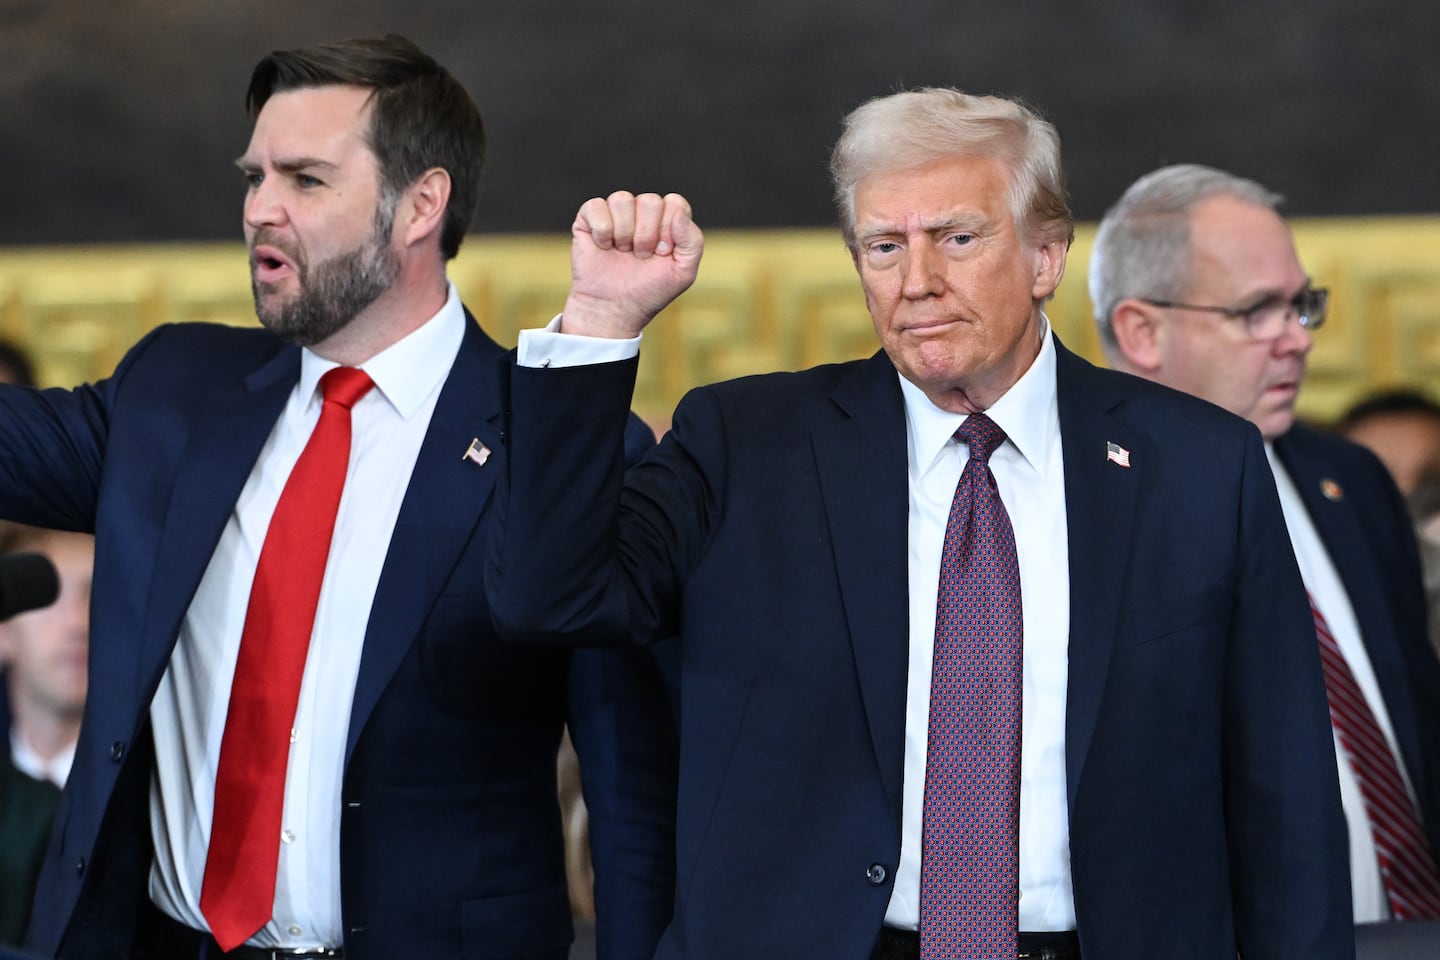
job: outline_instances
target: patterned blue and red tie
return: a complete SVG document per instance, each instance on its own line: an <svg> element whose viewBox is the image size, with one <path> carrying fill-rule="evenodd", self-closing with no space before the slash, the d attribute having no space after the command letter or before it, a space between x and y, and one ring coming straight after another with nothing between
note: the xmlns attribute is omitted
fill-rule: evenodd
<svg viewBox="0 0 1440 960"><path fill-rule="evenodd" d="M928 733L919 925L922 960L986 960L1017 956L1018 828L1022 702L1022 616L1020 583L1014 533L987 461L1005 438L1004 432L983 414L970 414L955 435L969 447L969 457L957 486L947 524L941 562Z"/></svg>

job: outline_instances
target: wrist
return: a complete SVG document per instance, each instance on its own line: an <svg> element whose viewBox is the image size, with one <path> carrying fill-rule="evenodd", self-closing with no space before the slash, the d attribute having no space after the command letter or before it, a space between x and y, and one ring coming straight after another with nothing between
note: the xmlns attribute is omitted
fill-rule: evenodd
<svg viewBox="0 0 1440 960"><path fill-rule="evenodd" d="M651 317L640 317L618 305L572 293L567 298L560 320L559 333L610 339L633 339L639 336Z"/></svg>

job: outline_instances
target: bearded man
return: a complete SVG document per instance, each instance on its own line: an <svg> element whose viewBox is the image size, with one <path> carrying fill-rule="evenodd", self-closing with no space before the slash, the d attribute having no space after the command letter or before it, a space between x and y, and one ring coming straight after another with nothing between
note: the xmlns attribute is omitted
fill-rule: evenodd
<svg viewBox="0 0 1440 960"><path fill-rule="evenodd" d="M501 957L565 958L572 935L555 781L557 745L568 722L589 782L607 789L590 797L600 957L649 957L670 912L675 761L667 702L652 662L632 657L511 650L494 639L480 578L492 488L505 458L496 370L505 354L467 314L445 273L471 221L484 151L483 123L470 97L446 70L408 41L395 36L272 53L255 68L247 96L254 132L238 164L246 183L244 218L260 330L195 325L163 326L134 347L109 379L68 392L5 387L0 396L0 512L32 524L95 533L90 693L76 758L37 895L28 941L36 952L67 957ZM636 420L629 434L632 455L654 442Z"/></svg>

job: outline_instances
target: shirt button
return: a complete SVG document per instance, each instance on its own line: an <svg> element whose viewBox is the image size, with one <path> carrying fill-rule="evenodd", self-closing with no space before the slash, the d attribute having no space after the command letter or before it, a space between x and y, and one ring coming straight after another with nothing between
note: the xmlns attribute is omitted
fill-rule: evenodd
<svg viewBox="0 0 1440 960"><path fill-rule="evenodd" d="M288 932L291 936L298 937L304 933L300 925L292 924L287 927Z"/></svg>
<svg viewBox="0 0 1440 960"><path fill-rule="evenodd" d="M292 844L295 839L295 833L292 831L287 829L282 831L281 837L283 844Z"/></svg>
<svg viewBox="0 0 1440 960"><path fill-rule="evenodd" d="M290 743L294 743L298 741L298 733L293 727L290 733Z"/></svg>
<svg viewBox="0 0 1440 960"><path fill-rule="evenodd" d="M874 886L879 886L885 882L887 875L886 869L882 864L874 863L869 866L866 873L867 881Z"/></svg>

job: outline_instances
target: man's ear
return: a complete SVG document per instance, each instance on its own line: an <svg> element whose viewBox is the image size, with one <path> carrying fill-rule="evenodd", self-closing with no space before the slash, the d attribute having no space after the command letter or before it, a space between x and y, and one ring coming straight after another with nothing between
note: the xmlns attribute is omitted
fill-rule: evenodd
<svg viewBox="0 0 1440 960"><path fill-rule="evenodd" d="M400 232L400 239L405 246L411 246L432 235L438 235L442 229L451 191L451 181L448 172L442 168L436 167L426 171L406 190L398 211L396 227Z"/></svg>
<svg viewBox="0 0 1440 960"><path fill-rule="evenodd" d="M1162 356L1163 318L1159 309L1137 299L1129 298L1119 302L1111 313L1111 325L1118 351L1126 364L1137 372L1144 374L1152 374L1160 368Z"/></svg>
<svg viewBox="0 0 1440 960"><path fill-rule="evenodd" d="M1032 287L1032 298L1036 301L1043 301L1049 298L1059 286L1064 272L1069 243L1061 239L1041 244L1036 253L1034 281Z"/></svg>

